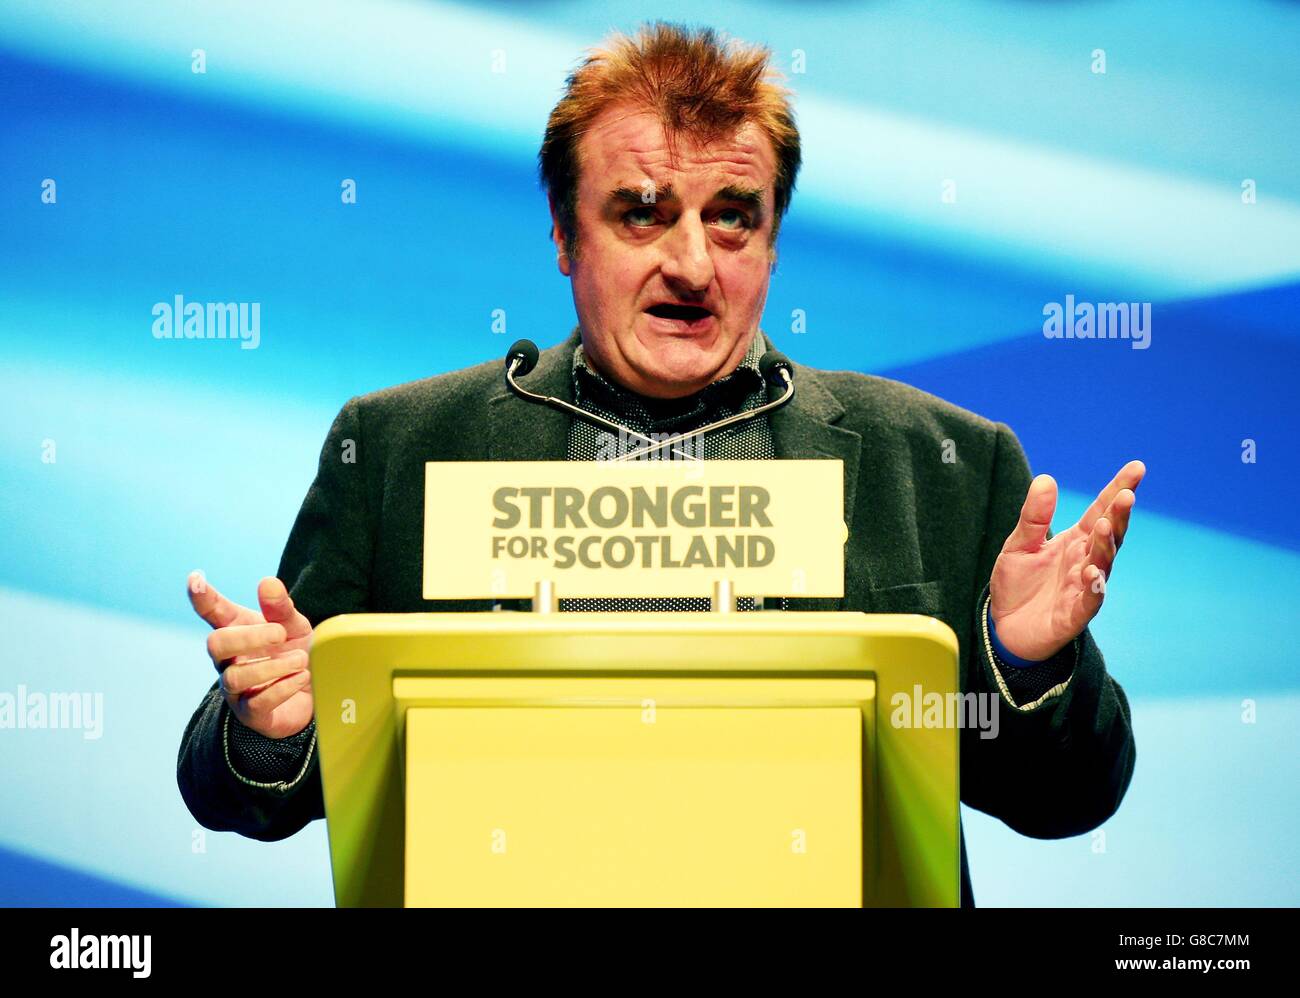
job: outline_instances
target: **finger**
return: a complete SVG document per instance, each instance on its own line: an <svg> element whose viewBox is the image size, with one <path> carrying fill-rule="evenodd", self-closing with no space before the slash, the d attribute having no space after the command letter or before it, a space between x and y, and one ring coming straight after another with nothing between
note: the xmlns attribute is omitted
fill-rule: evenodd
<svg viewBox="0 0 1300 998"><path fill-rule="evenodd" d="M312 632L312 626L305 616L297 610L285 586L278 578L269 577L262 580L258 588L258 597L262 612L267 620L281 623L285 628L287 636L290 640L306 636Z"/></svg>
<svg viewBox="0 0 1300 998"><path fill-rule="evenodd" d="M1092 564L1087 564L1082 575L1083 588L1080 598L1082 610L1082 619L1076 622L1082 627L1086 625L1099 611L1104 600L1106 591L1106 575L1100 568Z"/></svg>
<svg viewBox="0 0 1300 998"><path fill-rule="evenodd" d="M1117 551L1113 527L1108 518L1102 516L1095 523L1088 547L1084 569L1085 577L1089 567L1094 567L1102 573L1104 583L1109 582L1112 573L1114 559ZM1088 579L1084 578L1085 587L1089 586Z"/></svg>
<svg viewBox="0 0 1300 998"><path fill-rule="evenodd" d="M1104 515L1106 519L1110 521L1114 532L1115 546L1117 552L1122 545L1128 528L1132 510L1135 503L1135 493L1130 489L1126 488L1120 490Z"/></svg>
<svg viewBox="0 0 1300 998"><path fill-rule="evenodd" d="M240 696L257 692L275 681L309 668L309 654L304 650L294 650L275 656L236 663L227 667L221 674L220 683L224 694L228 696Z"/></svg>
<svg viewBox="0 0 1300 998"><path fill-rule="evenodd" d="M1035 551L1045 542L1057 502L1057 486L1052 476L1044 474L1034 478L1030 485L1016 526L1004 544L1003 551Z"/></svg>
<svg viewBox="0 0 1300 998"><path fill-rule="evenodd" d="M311 673L305 670L275 682L259 692L238 698L233 706L239 719L249 727L264 726L273 711L296 694L310 687L311 681Z"/></svg>
<svg viewBox="0 0 1300 998"><path fill-rule="evenodd" d="M1099 612L1104 600L1115 553L1114 542L1114 532L1109 520L1103 517L1098 519L1090 536L1085 564L1081 574L1083 588L1080 597L1080 616L1074 623L1082 629Z"/></svg>
<svg viewBox="0 0 1300 998"><path fill-rule="evenodd" d="M225 597L203 577L202 572L194 571L187 578L187 592L192 606L196 613L214 628L220 628L238 624L250 624L262 622L262 618L254 611L233 602Z"/></svg>
<svg viewBox="0 0 1300 998"><path fill-rule="evenodd" d="M240 655L248 655L285 642L286 635L283 625L275 622L250 625L234 625L216 630L209 634L207 642L208 652L214 663L219 664Z"/></svg>
<svg viewBox="0 0 1300 998"><path fill-rule="evenodd" d="M1097 519L1103 515L1121 490L1127 488L1135 491L1145 474L1145 465L1139 459L1127 463L1106 486L1088 508L1078 522L1078 526L1083 530L1090 533Z"/></svg>

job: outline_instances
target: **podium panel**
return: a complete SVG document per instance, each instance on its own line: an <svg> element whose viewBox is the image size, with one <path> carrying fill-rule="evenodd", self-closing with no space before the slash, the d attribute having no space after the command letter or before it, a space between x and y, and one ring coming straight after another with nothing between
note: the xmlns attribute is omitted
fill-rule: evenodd
<svg viewBox="0 0 1300 998"><path fill-rule="evenodd" d="M644 696L641 703L621 707L411 708L406 718L406 904L417 906L692 906L860 906L862 902L863 711L856 707L720 707L664 706Z"/></svg>

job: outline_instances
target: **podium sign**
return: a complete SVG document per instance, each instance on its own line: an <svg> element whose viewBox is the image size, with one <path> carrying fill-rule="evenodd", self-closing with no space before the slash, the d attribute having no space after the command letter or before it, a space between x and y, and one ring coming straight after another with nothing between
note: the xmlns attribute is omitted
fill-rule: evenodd
<svg viewBox="0 0 1300 998"><path fill-rule="evenodd" d="M842 597L844 576L843 465L840 460L773 461L521 462L434 462L426 463L423 582L424 599L529 598L539 582L549 581L564 598L707 596L714 582L729 582L740 595Z"/></svg>

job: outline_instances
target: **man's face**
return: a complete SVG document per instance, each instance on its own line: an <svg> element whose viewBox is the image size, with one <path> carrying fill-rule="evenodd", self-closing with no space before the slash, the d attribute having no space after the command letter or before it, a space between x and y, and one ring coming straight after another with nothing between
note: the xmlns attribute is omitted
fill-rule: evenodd
<svg viewBox="0 0 1300 998"><path fill-rule="evenodd" d="M585 354L600 372L641 395L670 399L692 394L735 369L743 358L758 327L769 285L776 159L771 142L756 126L746 123L730 135L700 146L685 137L676 141L677 160L670 160L662 125L656 114L620 106L602 112L579 143L580 177L576 203L577 259L560 254L559 267L571 280ZM564 247L555 225L557 249Z"/></svg>

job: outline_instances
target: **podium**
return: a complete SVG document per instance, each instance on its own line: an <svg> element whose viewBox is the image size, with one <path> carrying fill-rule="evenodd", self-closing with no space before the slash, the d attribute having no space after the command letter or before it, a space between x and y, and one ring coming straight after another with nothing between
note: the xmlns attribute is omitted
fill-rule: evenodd
<svg viewBox="0 0 1300 998"><path fill-rule="evenodd" d="M551 613L499 612L336 616L317 626L311 653L321 769L336 903L345 906L958 906L960 899L957 728L919 723L919 698L958 691L958 641L949 626L931 617L837 612L757 611L696 613Z"/></svg>

